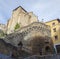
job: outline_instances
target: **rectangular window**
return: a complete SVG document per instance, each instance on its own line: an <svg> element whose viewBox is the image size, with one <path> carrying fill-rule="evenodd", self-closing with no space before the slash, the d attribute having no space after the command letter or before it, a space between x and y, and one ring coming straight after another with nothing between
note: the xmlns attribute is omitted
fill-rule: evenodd
<svg viewBox="0 0 60 59"><path fill-rule="evenodd" d="M52 25L55 25L55 23L52 23Z"/></svg>
<svg viewBox="0 0 60 59"><path fill-rule="evenodd" d="M53 31L56 32L56 28L54 28Z"/></svg>
<svg viewBox="0 0 60 59"><path fill-rule="evenodd" d="M54 35L56 41L58 38L57 34L55 37Z"/></svg>

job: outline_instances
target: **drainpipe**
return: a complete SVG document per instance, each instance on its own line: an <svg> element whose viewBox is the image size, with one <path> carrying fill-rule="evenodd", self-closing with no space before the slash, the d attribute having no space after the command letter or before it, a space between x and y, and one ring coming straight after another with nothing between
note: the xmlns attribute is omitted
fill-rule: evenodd
<svg viewBox="0 0 60 59"><path fill-rule="evenodd" d="M57 55L57 53L56 44L55 46L54 44L54 48Z"/></svg>

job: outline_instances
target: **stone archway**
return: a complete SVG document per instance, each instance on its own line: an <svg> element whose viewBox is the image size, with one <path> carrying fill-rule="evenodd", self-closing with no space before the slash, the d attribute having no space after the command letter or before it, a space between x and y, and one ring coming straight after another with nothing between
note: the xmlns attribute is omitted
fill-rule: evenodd
<svg viewBox="0 0 60 59"><path fill-rule="evenodd" d="M49 45L48 45L44 47L44 53L42 54L47 55L54 53L53 52L52 47Z"/></svg>

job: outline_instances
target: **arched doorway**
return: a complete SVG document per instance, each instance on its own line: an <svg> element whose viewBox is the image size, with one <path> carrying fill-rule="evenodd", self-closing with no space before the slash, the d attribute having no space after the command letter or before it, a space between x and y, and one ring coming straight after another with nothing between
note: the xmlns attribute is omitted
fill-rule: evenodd
<svg viewBox="0 0 60 59"><path fill-rule="evenodd" d="M52 50L50 46L46 46L45 49L45 54L47 55L48 54L52 54Z"/></svg>

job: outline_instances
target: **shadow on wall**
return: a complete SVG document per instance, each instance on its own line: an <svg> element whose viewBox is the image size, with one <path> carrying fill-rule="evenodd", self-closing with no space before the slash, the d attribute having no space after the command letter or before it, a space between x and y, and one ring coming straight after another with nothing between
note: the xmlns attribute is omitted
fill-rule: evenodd
<svg viewBox="0 0 60 59"><path fill-rule="evenodd" d="M45 42L46 37L45 39L45 37L44 37L37 36L33 37L31 41L32 53L35 54L45 55L48 54L46 55L51 54L55 53L54 52L54 51L53 48L54 50L53 43L50 42L52 41L48 41L48 43ZM48 39L47 38L47 40L48 40Z"/></svg>

